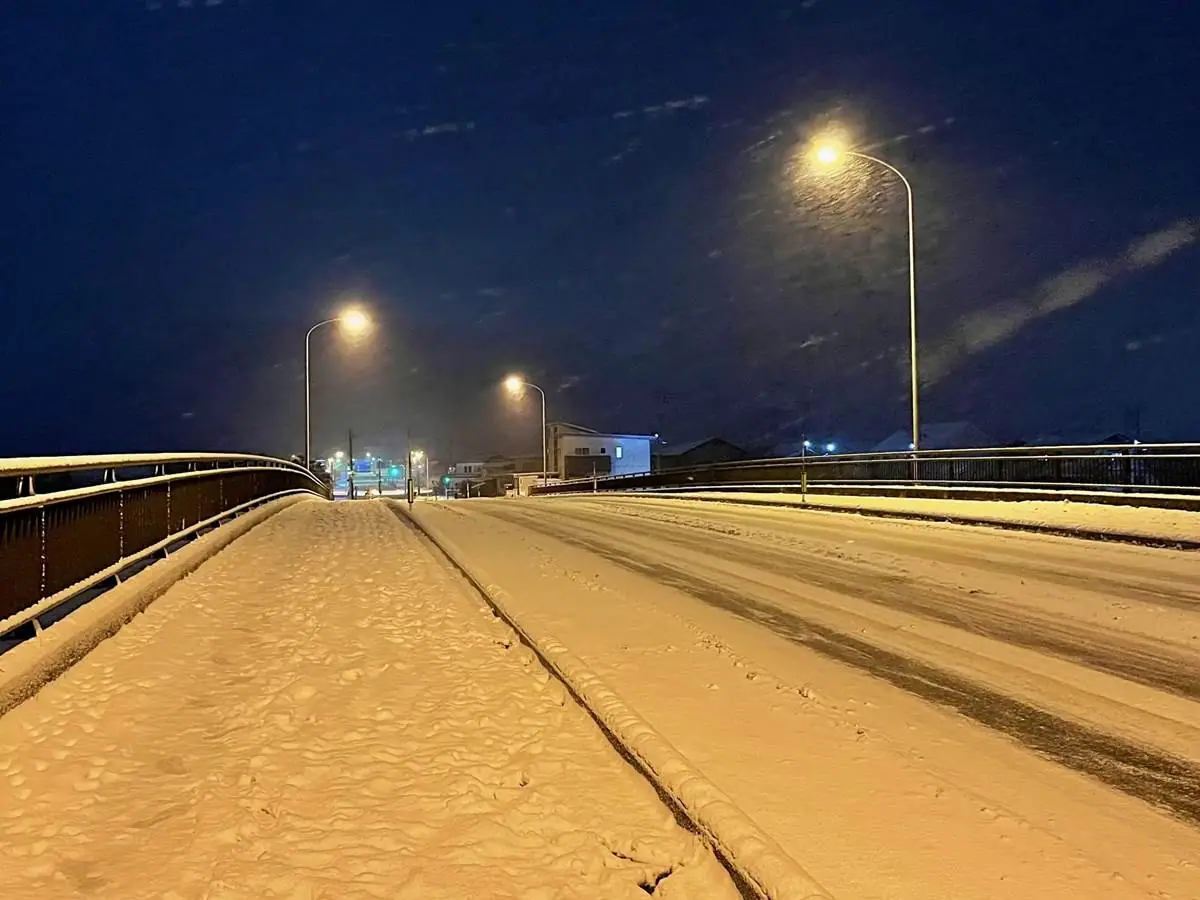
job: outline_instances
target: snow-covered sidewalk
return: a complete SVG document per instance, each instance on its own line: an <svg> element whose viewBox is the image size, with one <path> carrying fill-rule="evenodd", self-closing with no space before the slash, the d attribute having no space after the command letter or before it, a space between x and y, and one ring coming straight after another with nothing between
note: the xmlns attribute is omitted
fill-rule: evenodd
<svg viewBox="0 0 1200 900"><path fill-rule="evenodd" d="M453 573L381 503L330 504L312 501L287 509L236 541L31 700L0 719L0 895L9 900L56 898L281 898L646 897L737 897L729 878L703 843L679 827L653 791L613 750L588 718Z"/></svg>

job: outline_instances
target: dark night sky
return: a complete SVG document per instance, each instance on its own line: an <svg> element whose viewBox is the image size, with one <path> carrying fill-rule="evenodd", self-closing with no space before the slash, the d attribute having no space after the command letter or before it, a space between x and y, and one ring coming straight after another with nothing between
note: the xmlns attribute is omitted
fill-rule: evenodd
<svg viewBox="0 0 1200 900"><path fill-rule="evenodd" d="M383 446L410 427L442 456L534 446L532 410L513 410L493 385L516 366L550 389L551 417L684 439L719 432L743 441L802 426L808 433L881 438L907 422L907 293L903 193L877 170L852 168L836 178L812 172L799 152L821 128L836 125L908 173L916 191L925 421L967 418L999 439L1052 435L1080 439L1128 428L1136 407L1147 439L1200 439L1199 184L1194 156L1200 143L1200 5L1190 0L909 0L720 0L573 0L569 3L402 3L395 0L15 0L0 9L0 302L3 306L0 455L151 449L302 449L303 332L347 297L360 297L381 320L370 342L350 348L328 329L315 344L314 393L317 450L331 448L352 424L365 442Z"/></svg>

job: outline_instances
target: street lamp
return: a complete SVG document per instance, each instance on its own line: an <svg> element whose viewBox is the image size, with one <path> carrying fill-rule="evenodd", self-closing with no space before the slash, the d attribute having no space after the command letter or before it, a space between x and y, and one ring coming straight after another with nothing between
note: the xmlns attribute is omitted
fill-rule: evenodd
<svg viewBox="0 0 1200 900"><path fill-rule="evenodd" d="M541 416L543 461L542 484L546 484L548 476L548 468L547 449L548 445L546 415L546 395L542 388L525 380L522 376L515 374L508 376L503 383L506 389L512 396L519 396L525 388L531 388L537 391L541 396Z"/></svg>
<svg viewBox="0 0 1200 900"><path fill-rule="evenodd" d="M900 170L886 161L859 151L842 149L830 142L816 147L815 160L824 167L836 165L845 157L853 157L879 165L897 176L905 187L907 199L909 266L909 295L911 406L912 449L920 449L918 351L915 264L915 237L913 192L910 182Z"/></svg>
<svg viewBox="0 0 1200 900"><path fill-rule="evenodd" d="M371 322L365 312L357 308L350 308L335 317L319 321L308 330L305 341L305 412L306 416L305 437L305 455L306 465L311 465L311 357L310 346L313 333L324 326L336 323L340 325L344 332L351 336L358 336L369 330Z"/></svg>
<svg viewBox="0 0 1200 900"><path fill-rule="evenodd" d="M416 449L411 452L411 461L412 461L419 465L424 459L425 463L425 475L426 487L428 487L428 461L424 451L420 449ZM419 480L416 482L418 491L420 490Z"/></svg>

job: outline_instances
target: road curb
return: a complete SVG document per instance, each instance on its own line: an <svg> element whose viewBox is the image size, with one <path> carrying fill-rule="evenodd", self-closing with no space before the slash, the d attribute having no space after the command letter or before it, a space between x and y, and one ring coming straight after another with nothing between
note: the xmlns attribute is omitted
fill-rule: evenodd
<svg viewBox="0 0 1200 900"><path fill-rule="evenodd" d="M831 895L733 803L729 797L696 770L666 739L629 707L586 664L550 635L533 632L512 613L513 603L510 595L474 566L464 562L464 552L449 539L398 504L392 504L397 514L414 525L469 581L492 609L520 638L587 711L623 754L654 786L695 831L707 839L720 859L751 896L772 900L830 900Z"/></svg>

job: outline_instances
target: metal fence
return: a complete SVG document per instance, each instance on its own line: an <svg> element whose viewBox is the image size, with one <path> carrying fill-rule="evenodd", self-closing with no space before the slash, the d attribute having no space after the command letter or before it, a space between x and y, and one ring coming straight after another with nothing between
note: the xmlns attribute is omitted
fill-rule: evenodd
<svg viewBox="0 0 1200 900"><path fill-rule="evenodd" d="M182 540L267 500L300 492L327 497L327 486L302 466L268 457L225 454L197 455L144 455L0 460L0 637L32 622L37 627L39 617L79 593L117 576L122 570Z"/></svg>
<svg viewBox="0 0 1200 900"><path fill-rule="evenodd" d="M534 488L536 494L572 493L595 491L730 489L734 488L795 490L804 489L899 486L930 488L1023 489L1057 492L1090 491L1200 496L1200 444L1139 444L1135 445L990 448L927 451L892 454L848 454L710 464L631 475L558 482Z"/></svg>

